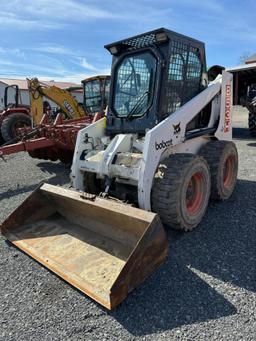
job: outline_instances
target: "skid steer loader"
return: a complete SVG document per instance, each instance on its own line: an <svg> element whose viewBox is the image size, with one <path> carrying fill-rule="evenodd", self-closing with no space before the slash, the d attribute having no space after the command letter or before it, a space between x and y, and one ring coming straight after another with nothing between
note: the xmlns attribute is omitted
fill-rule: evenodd
<svg viewBox="0 0 256 341"><path fill-rule="evenodd" d="M145 279L164 259L167 253L167 242L162 224L181 230L191 230L199 224L205 214L210 196L214 200L226 200L231 196L236 182L238 162L236 147L232 142L231 108L232 104L232 75L225 72L208 85L207 78L204 44L198 41L162 28L105 46L113 56L110 96L107 116L78 132L71 174L72 185L77 191L69 190L45 184L35 191L2 225L2 233L17 246L69 282L109 309L113 308L123 300L131 290Z"/></svg>

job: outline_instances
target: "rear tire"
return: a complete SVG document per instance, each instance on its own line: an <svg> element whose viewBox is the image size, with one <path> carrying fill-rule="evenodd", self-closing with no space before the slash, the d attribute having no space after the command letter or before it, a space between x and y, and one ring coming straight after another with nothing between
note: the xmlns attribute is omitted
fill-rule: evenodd
<svg viewBox="0 0 256 341"><path fill-rule="evenodd" d="M22 127L31 126L32 122L31 123L31 119L28 115L21 113L12 113L3 120L1 128L1 133L3 138L5 142L7 142L17 137L17 133L16 129Z"/></svg>
<svg viewBox="0 0 256 341"><path fill-rule="evenodd" d="M200 154L205 158L209 165L211 174L211 199L215 201L223 201L228 199L232 194L236 185L238 168L238 156L236 147L234 143L230 141L210 141L201 149Z"/></svg>
<svg viewBox="0 0 256 341"><path fill-rule="evenodd" d="M256 137L256 115L253 113L249 112L248 115L248 123L250 135L253 137Z"/></svg>
<svg viewBox="0 0 256 341"><path fill-rule="evenodd" d="M210 193L210 172L206 161L200 156L189 154L174 154L160 163L155 175L151 196L152 200L152 211L158 213L161 219L164 224L178 230L190 231L196 227L201 221L207 209Z"/></svg>

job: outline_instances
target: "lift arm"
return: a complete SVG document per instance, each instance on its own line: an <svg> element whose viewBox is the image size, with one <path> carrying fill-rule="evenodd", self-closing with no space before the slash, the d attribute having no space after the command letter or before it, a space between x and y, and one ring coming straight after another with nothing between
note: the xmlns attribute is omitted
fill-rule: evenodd
<svg viewBox="0 0 256 341"><path fill-rule="evenodd" d="M70 94L68 90L61 89L55 86L48 86L44 84L39 82L37 78L27 79L28 86L30 98L31 108L31 113L35 124L39 124L42 118L44 113L43 102L43 97L51 100L58 105L61 109L67 116L70 119L76 118L80 118L86 116L86 112L79 105L75 98Z"/></svg>

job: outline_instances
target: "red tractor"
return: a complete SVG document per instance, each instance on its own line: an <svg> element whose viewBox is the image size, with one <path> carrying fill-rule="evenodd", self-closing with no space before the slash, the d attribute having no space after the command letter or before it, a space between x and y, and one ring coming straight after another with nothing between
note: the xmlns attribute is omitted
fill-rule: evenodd
<svg viewBox="0 0 256 341"><path fill-rule="evenodd" d="M4 99L4 110L0 114L0 143L2 143L14 139L16 136L17 129L19 128L31 126L32 121L30 114L30 106L21 104L21 100L20 91L18 85L10 85L5 88ZM14 90L14 102L9 102L10 92Z"/></svg>
<svg viewBox="0 0 256 341"><path fill-rule="evenodd" d="M54 86L50 87L42 87L35 79L30 81L30 83L36 83L36 89L29 92L32 94L31 105L31 117L28 112L28 118L33 117L34 124L39 117L41 121L32 128L30 121L29 127L25 127L25 121L23 127L16 127L16 136L5 143L0 148L0 157L11 154L24 151L28 152L31 157L36 158L54 161L59 160L67 165L72 162L73 155L78 131L83 128L93 123L102 117L107 106L110 82L110 76L103 75L93 76L82 81L83 85L84 101L82 108L79 104L69 93ZM56 117L52 122L48 113L44 112L43 103L43 96L56 102L67 114L71 111L73 115L73 119L65 119L60 111ZM35 113L40 114L36 117ZM20 113L25 116L27 114Z"/></svg>

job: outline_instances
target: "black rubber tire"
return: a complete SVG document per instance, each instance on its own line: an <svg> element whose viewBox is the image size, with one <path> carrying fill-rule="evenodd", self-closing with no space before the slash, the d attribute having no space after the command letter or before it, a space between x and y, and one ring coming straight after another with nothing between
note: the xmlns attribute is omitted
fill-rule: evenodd
<svg viewBox="0 0 256 341"><path fill-rule="evenodd" d="M204 158L196 155L188 154L174 154L164 160L160 163L156 172L152 188L151 197L152 211L158 214L163 223L169 227L179 230L189 231L195 228L201 221L206 211L209 201L211 181L210 180L210 171L207 163ZM198 173L202 179L199 192L202 199L201 200L198 210L192 213L188 210L187 197L188 189L192 178Z"/></svg>
<svg viewBox="0 0 256 341"><path fill-rule="evenodd" d="M23 126L31 126L31 119L28 115L21 113L12 113L3 120L1 127L1 134L5 142L9 141L15 138L16 137L15 130L15 126L16 124L20 124Z"/></svg>
<svg viewBox="0 0 256 341"><path fill-rule="evenodd" d="M211 194L210 198L214 201L223 201L228 199L232 194L236 185L238 168L238 155L236 147L234 143L230 141L210 141L201 149L200 154L205 158L209 165L211 174ZM227 162L231 164L228 167L228 175L227 172Z"/></svg>
<svg viewBox="0 0 256 341"><path fill-rule="evenodd" d="M256 115L254 113L248 112L248 123L250 135L253 137L256 137Z"/></svg>

